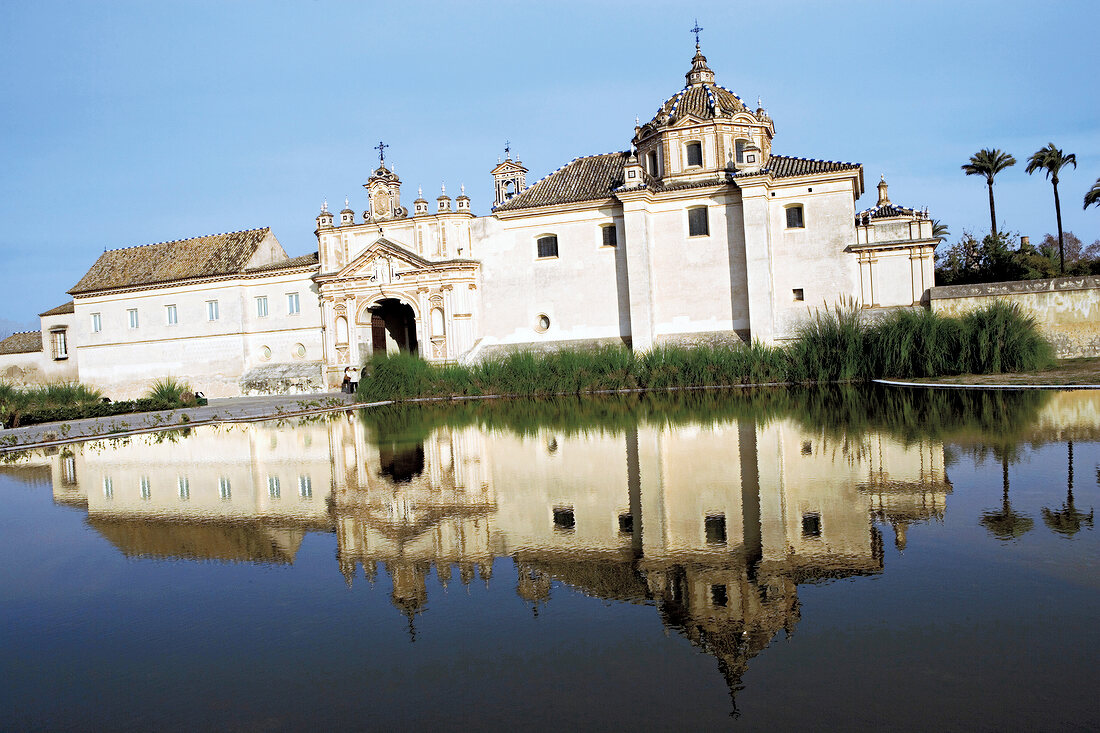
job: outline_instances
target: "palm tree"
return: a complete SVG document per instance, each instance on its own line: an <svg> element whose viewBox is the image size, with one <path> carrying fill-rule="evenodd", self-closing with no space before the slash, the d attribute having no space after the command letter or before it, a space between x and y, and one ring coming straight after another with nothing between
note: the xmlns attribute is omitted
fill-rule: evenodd
<svg viewBox="0 0 1100 733"><path fill-rule="evenodd" d="M1009 501L1009 481L1008 460L1007 453L1002 454L1003 486L1002 506L1000 510L996 510L984 512L980 521L990 533L999 539L1007 541L1016 539L1032 529L1034 524L1033 520L1026 515L1013 510Z"/></svg>
<svg viewBox="0 0 1100 733"><path fill-rule="evenodd" d="M1016 164L1015 157L998 149L982 149L970 157L970 162L961 166L966 175L980 175L985 177L988 187L990 213L991 217L991 233L993 237L997 235L993 186L995 176L1003 170Z"/></svg>
<svg viewBox="0 0 1100 733"><path fill-rule="evenodd" d="M1026 169L1027 174L1032 174L1038 170L1043 170L1046 176L1050 178L1053 185L1058 232L1060 261L1060 274L1064 274L1064 252L1063 233L1060 212L1060 204L1057 187L1059 171L1064 167L1071 164L1076 168L1075 154L1066 155L1051 142L1046 147L1035 152L1029 159Z"/></svg>
<svg viewBox="0 0 1100 733"><path fill-rule="evenodd" d="M1098 178L1091 188L1086 194L1084 198L1084 209L1087 209L1091 205L1100 203L1100 178Z"/></svg>
<svg viewBox="0 0 1100 733"><path fill-rule="evenodd" d="M1081 530L1082 526L1093 527L1094 512L1091 508L1088 514L1078 511L1074 503L1073 490L1073 443L1069 440L1068 450L1067 499L1060 510L1053 510L1043 507L1042 512L1044 521L1051 530L1067 537L1071 537Z"/></svg>
<svg viewBox="0 0 1100 733"><path fill-rule="evenodd" d="M948 225L937 219L931 219L932 227L932 237L941 241L950 236L950 233ZM1100 185L1100 181L1098 181L1098 185Z"/></svg>

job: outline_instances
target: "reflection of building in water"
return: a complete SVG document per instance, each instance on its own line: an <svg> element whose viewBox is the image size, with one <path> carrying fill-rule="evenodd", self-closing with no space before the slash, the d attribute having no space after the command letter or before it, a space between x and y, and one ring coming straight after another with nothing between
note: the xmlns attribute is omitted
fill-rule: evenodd
<svg viewBox="0 0 1100 733"><path fill-rule="evenodd" d="M909 523L942 517L950 485L945 478L942 445L929 441L903 444L878 434L844 440L807 432L792 422L731 422L689 426L643 425L625 432L592 431L584 434L485 432L476 427L435 429L426 439L371 439L361 422L340 417L333 422L286 429L263 424L197 430L178 442L136 437L123 448L85 446L50 458L57 501L86 504L91 526L129 555L291 562L306 530L336 530L338 564L349 585L360 571L372 581L380 571L392 580L392 603L413 621L427 604L432 571L440 583L490 581L494 558L511 557L518 571L517 592L536 611L551 599L555 581L597 598L656 605L664 623L716 657L733 692L751 659L781 630L792 633L799 616L797 584L880 572L884 551L877 523L892 524L900 548Z"/></svg>

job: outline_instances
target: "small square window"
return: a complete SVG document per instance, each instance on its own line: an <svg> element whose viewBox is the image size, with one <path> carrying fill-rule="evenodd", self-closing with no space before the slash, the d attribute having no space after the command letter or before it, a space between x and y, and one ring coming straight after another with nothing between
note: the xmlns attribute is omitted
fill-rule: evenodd
<svg viewBox="0 0 1100 733"><path fill-rule="evenodd" d="M556 235L549 235L537 238L537 254L538 258L553 258L558 257L558 240Z"/></svg>
<svg viewBox="0 0 1100 733"><path fill-rule="evenodd" d="M177 305L165 305L166 313L166 321L167 325L176 325L178 322L178 316Z"/></svg>
<svg viewBox="0 0 1100 733"><path fill-rule="evenodd" d="M796 206L791 206L786 209L786 218L787 228L804 228L803 208L800 204Z"/></svg>
<svg viewBox="0 0 1100 733"><path fill-rule="evenodd" d="M632 534L634 528L633 515L629 513L624 513L619 515L618 520L619 532L625 534Z"/></svg>
<svg viewBox="0 0 1100 733"><path fill-rule="evenodd" d="M713 607L726 607L728 604L728 590L726 585L722 584L715 584L711 586L711 599Z"/></svg>
<svg viewBox="0 0 1100 733"><path fill-rule="evenodd" d="M137 329L139 325L138 310L136 309L128 309L128 321L130 329Z"/></svg>
<svg viewBox="0 0 1100 733"><path fill-rule="evenodd" d="M705 530L706 542L709 544L723 544L727 542L726 521L724 514L716 514L705 517Z"/></svg>
<svg viewBox="0 0 1100 733"><path fill-rule="evenodd" d="M575 528L575 517L573 507L557 507L553 509L553 521L555 530L568 531L573 531Z"/></svg>
<svg viewBox="0 0 1100 733"><path fill-rule="evenodd" d="M686 144L687 166L702 166L703 162L702 157L702 148L701 143L695 142Z"/></svg>
<svg viewBox="0 0 1100 733"><path fill-rule="evenodd" d="M689 236L709 236L709 227L708 216L706 207L688 208L688 222Z"/></svg>
<svg viewBox="0 0 1100 733"><path fill-rule="evenodd" d="M606 247L617 247L617 230L615 225L602 226L602 244Z"/></svg>
<svg viewBox="0 0 1100 733"><path fill-rule="evenodd" d="M629 170L628 173L628 177L631 178L636 178L636 171L634 170Z"/></svg>
<svg viewBox="0 0 1100 733"><path fill-rule="evenodd" d="M257 315L259 317L266 317L268 314L268 300L266 296L260 296L255 298Z"/></svg>
<svg viewBox="0 0 1100 733"><path fill-rule="evenodd" d="M821 518L819 513L805 513L802 518L802 533L803 537L820 537L822 534L822 527Z"/></svg>
<svg viewBox="0 0 1100 733"><path fill-rule="evenodd" d="M794 301L805 301L804 294L804 289L800 288L796 288L792 290L793 296Z"/></svg>
<svg viewBox="0 0 1100 733"><path fill-rule="evenodd" d="M299 294L295 292L287 294L288 310L288 315L296 315L300 313L300 305Z"/></svg>
<svg viewBox="0 0 1100 733"><path fill-rule="evenodd" d="M803 441L801 445L801 455L807 456L813 454L812 441Z"/></svg>

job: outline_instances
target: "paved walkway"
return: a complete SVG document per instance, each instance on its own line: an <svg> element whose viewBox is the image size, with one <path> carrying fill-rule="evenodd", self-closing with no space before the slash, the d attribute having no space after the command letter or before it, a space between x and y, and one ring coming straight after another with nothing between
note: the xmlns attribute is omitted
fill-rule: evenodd
<svg viewBox="0 0 1100 733"><path fill-rule="evenodd" d="M26 448L75 442L102 437L114 437L181 427L230 422L237 422L295 416L345 409L355 403L353 395L338 392L298 395L271 395L248 397L210 399L206 406L154 412L126 414L108 417L49 423L0 431L0 453Z"/></svg>

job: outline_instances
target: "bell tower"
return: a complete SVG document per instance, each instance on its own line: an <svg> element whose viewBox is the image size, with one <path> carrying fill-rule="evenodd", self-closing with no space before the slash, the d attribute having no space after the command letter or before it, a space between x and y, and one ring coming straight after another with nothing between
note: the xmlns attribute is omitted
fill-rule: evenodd
<svg viewBox="0 0 1100 733"><path fill-rule="evenodd" d="M505 160L501 163L498 158L498 165L491 171L494 178L494 208L506 202L526 189L526 183L525 176L528 171L519 160L512 161L511 157L510 143L506 142L505 149Z"/></svg>
<svg viewBox="0 0 1100 733"><path fill-rule="evenodd" d="M370 208L364 214L364 219L372 222L403 218L407 217L408 211L401 206L400 199L400 180L395 171L385 166L384 151L388 145L380 141L374 148L379 151L379 166L373 172L363 187L367 189Z"/></svg>

